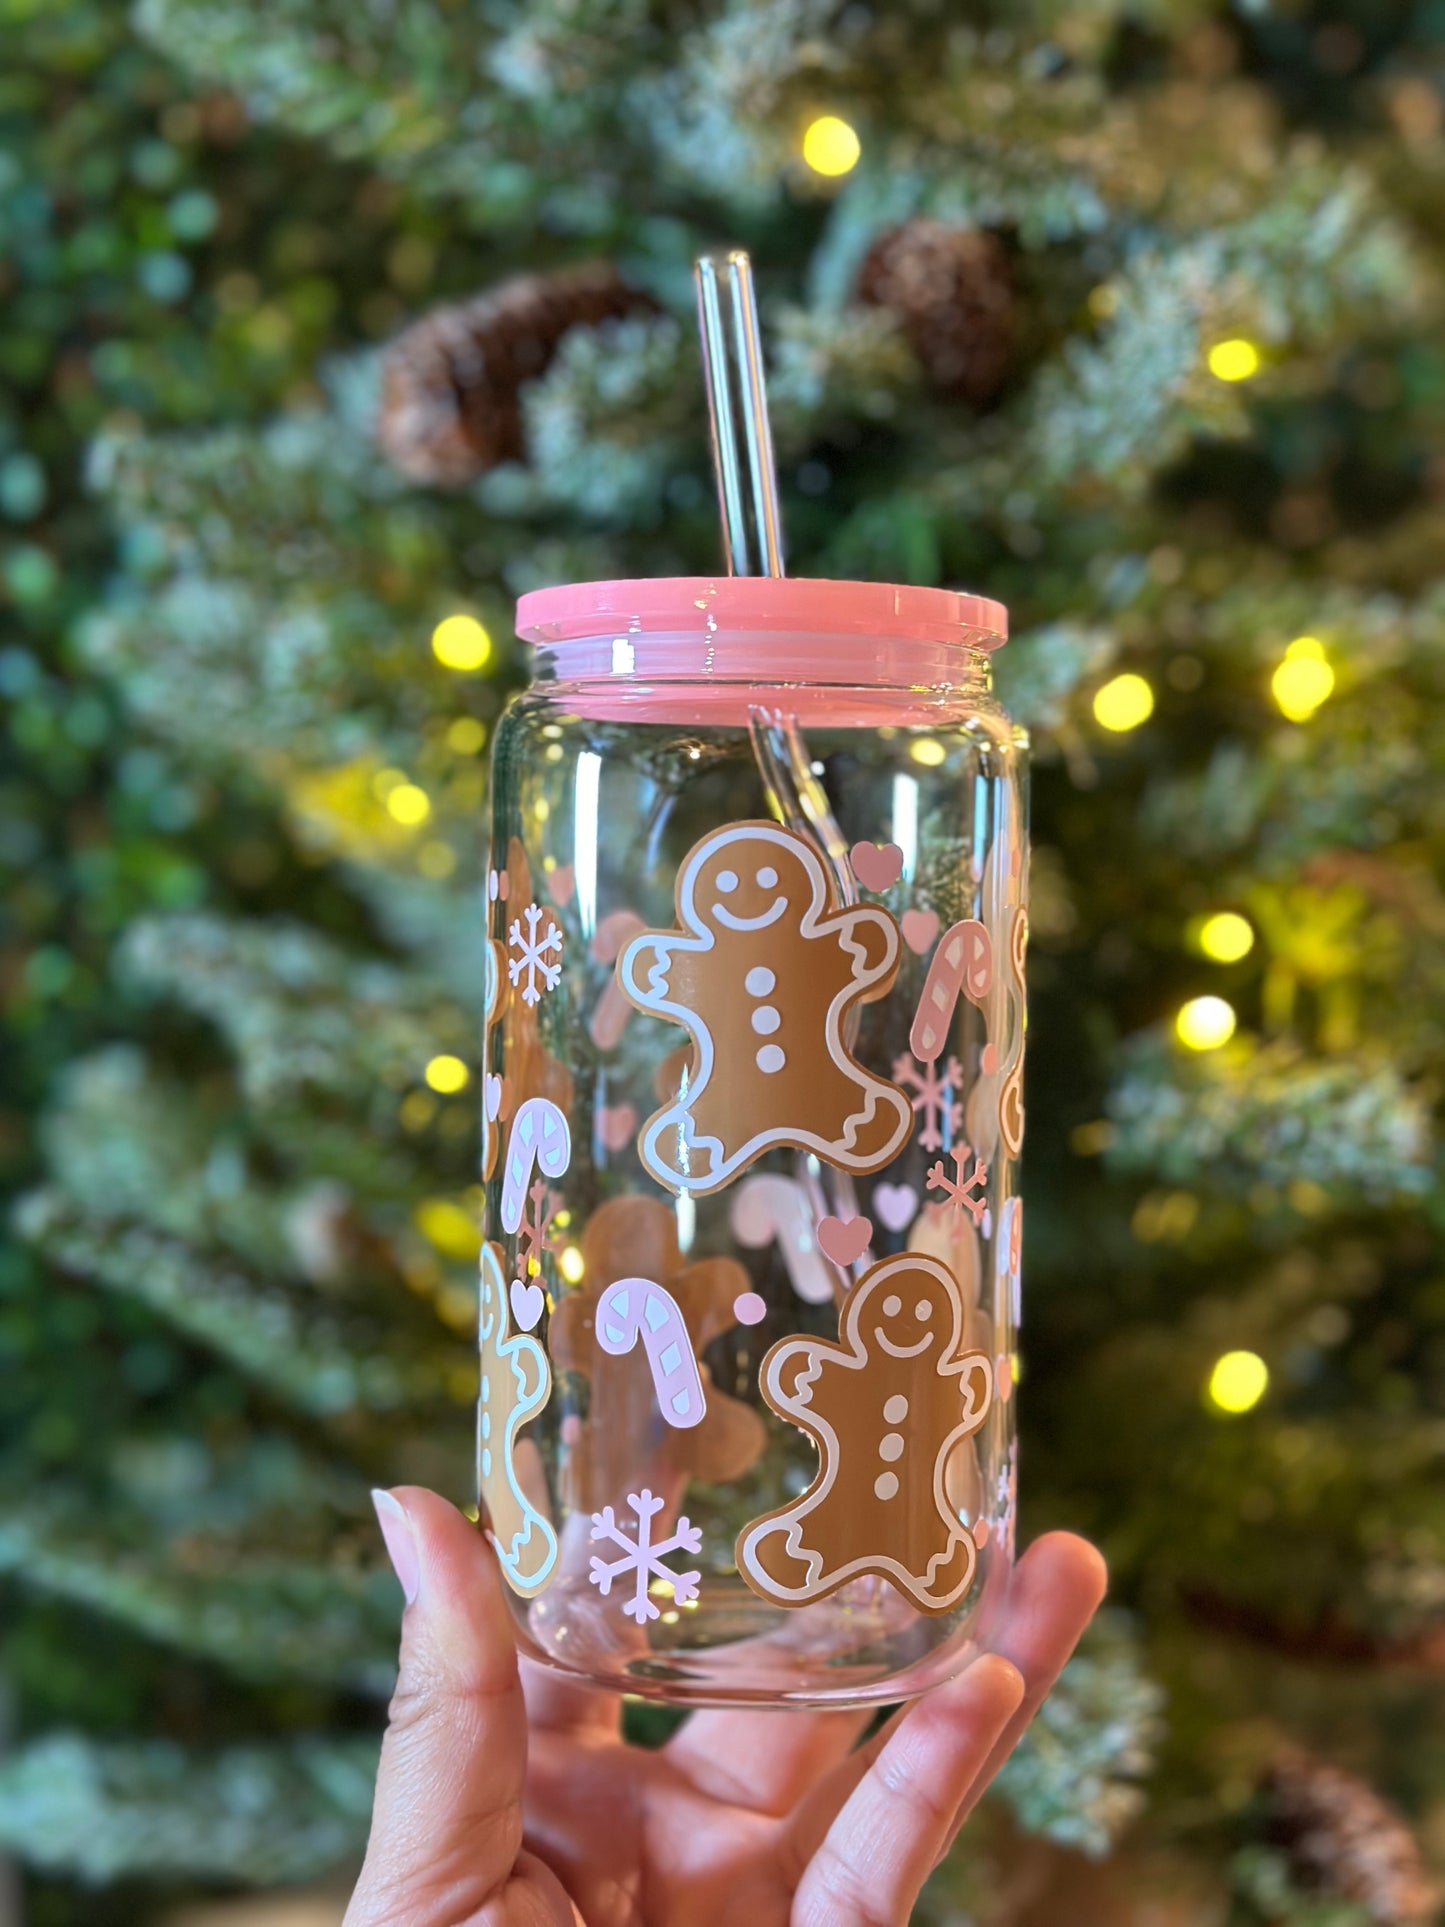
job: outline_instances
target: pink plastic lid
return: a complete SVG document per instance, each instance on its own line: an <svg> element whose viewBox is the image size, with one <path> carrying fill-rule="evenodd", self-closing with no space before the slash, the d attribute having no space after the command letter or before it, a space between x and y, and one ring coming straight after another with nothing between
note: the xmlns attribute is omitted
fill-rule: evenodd
<svg viewBox="0 0 1445 1927"><path fill-rule="evenodd" d="M1007 640L1007 611L1001 603L979 596L933 587L795 578L722 576L628 579L561 585L524 594L517 605L517 633L523 639L544 647L606 636L737 637L767 633L819 639L853 637L991 651Z"/></svg>

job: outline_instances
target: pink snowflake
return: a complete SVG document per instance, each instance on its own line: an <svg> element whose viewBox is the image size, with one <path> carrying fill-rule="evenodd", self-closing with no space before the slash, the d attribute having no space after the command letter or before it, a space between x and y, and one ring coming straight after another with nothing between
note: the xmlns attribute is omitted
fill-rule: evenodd
<svg viewBox="0 0 1445 1927"><path fill-rule="evenodd" d="M953 1147L949 1155L954 1166L954 1173L950 1177L944 1160L936 1161L928 1172L927 1181L930 1188L941 1190L953 1208L969 1210L976 1227L980 1225L987 1211L987 1202L983 1192L988 1180L988 1165L966 1144ZM971 1157L973 1161L972 1171L965 1176L965 1165Z"/></svg>
<svg viewBox="0 0 1445 1927"><path fill-rule="evenodd" d="M958 1094L962 1090L963 1073L956 1057L950 1056L941 1067L937 1063L921 1064L909 1053L903 1053L895 1061L892 1074L895 1081L913 1092L912 1109L923 1120L918 1142L926 1150L938 1150L950 1143L962 1124L962 1103Z"/></svg>

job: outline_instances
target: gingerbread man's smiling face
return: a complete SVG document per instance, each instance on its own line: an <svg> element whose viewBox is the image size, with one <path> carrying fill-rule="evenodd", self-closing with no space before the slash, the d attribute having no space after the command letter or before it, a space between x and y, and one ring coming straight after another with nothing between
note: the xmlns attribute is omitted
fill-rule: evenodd
<svg viewBox="0 0 1445 1927"><path fill-rule="evenodd" d="M688 882L688 903L698 925L727 932L750 934L795 924L808 910L822 911L826 899L819 889L819 878L793 843L759 828L726 832L702 846Z"/></svg>
<svg viewBox="0 0 1445 1927"><path fill-rule="evenodd" d="M866 1345L899 1360L916 1360L934 1365L952 1355L961 1343L962 1331L955 1300L940 1280L921 1269L880 1282L883 1288L867 1293L868 1302L857 1305L855 1327Z"/></svg>

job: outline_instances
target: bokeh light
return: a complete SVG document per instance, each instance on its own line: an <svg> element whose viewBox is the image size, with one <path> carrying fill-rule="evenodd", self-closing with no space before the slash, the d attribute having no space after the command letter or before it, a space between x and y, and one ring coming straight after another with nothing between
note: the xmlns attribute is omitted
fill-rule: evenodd
<svg viewBox="0 0 1445 1927"><path fill-rule="evenodd" d="M1208 351L1207 361L1210 372L1218 379L1228 382L1236 382L1248 379L1258 372L1261 362L1259 350L1252 342L1243 338L1231 338L1217 343Z"/></svg>
<svg viewBox="0 0 1445 1927"><path fill-rule="evenodd" d="M821 176L831 178L843 176L855 167L861 155L861 143L855 130L848 122L836 116L824 115L811 122L804 133L802 147L803 157L808 167Z"/></svg>
<svg viewBox="0 0 1445 1927"><path fill-rule="evenodd" d="M1176 1019L1176 1031L1180 1041L1190 1049L1202 1052L1220 1047L1232 1037L1238 1023L1234 1008L1225 999L1215 996L1201 996L1190 1000L1180 1010Z"/></svg>
<svg viewBox="0 0 1445 1927"><path fill-rule="evenodd" d="M1269 1385L1269 1372L1264 1360L1257 1354L1248 1350L1235 1350L1223 1354L1215 1363L1208 1378L1207 1395L1210 1402L1218 1411L1234 1415L1247 1412L1261 1401Z"/></svg>
<svg viewBox="0 0 1445 1927"><path fill-rule="evenodd" d="M426 793L415 784L403 782L390 789L386 797L387 810L397 822L407 827L414 827L426 821L431 812L431 803Z"/></svg>
<svg viewBox="0 0 1445 1927"><path fill-rule="evenodd" d="M444 1095L454 1094L464 1089L470 1080L470 1071L464 1061L454 1055L444 1053L433 1057L426 1065L424 1074L426 1082L432 1090Z"/></svg>
<svg viewBox="0 0 1445 1927"><path fill-rule="evenodd" d="M559 1258L559 1269L563 1278L570 1284L579 1284L585 1273L585 1264L582 1252L576 1245L568 1245L562 1251Z"/></svg>
<svg viewBox="0 0 1445 1927"><path fill-rule="evenodd" d="M1228 963L1239 961L1252 950L1255 939L1253 927L1245 917L1235 912L1225 911L1210 915L1199 930L1198 941L1201 952L1213 961Z"/></svg>
<svg viewBox="0 0 1445 1927"><path fill-rule="evenodd" d="M1155 700L1151 685L1143 676L1127 671L1113 678L1097 691L1093 700L1093 713L1100 726L1114 732L1126 732L1142 724L1153 712Z"/></svg>
<svg viewBox="0 0 1445 1927"><path fill-rule="evenodd" d="M438 623L432 634L432 649L437 659L443 666L462 672L479 670L490 660L493 650L492 640L484 625L473 615L457 612Z"/></svg>
<svg viewBox="0 0 1445 1927"><path fill-rule="evenodd" d="M1288 645L1284 658L1271 678L1271 691L1278 708L1290 721L1307 721L1334 690L1335 673L1326 659L1323 646L1316 637L1305 635L1297 638Z"/></svg>
<svg viewBox="0 0 1445 1927"><path fill-rule="evenodd" d="M947 752L943 744L931 737L924 737L911 744L909 753L912 760L925 767L931 768L940 766L945 760Z"/></svg>

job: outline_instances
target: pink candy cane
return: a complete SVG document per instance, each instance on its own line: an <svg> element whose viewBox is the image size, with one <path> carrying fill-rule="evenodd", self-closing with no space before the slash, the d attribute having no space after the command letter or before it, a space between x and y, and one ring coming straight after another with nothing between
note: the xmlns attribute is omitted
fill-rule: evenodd
<svg viewBox="0 0 1445 1927"><path fill-rule="evenodd" d="M985 925L974 919L961 919L950 928L935 950L910 1033L910 1049L919 1062L933 1063L944 1048L959 994L965 994L973 1004L981 1004L991 987L993 976L993 956L991 939Z"/></svg>
<svg viewBox="0 0 1445 1927"><path fill-rule="evenodd" d="M609 980L592 1012L588 1028L593 1042L599 1050L612 1050L620 1042L633 1009L623 994L614 976ZM646 928L645 920L632 909L619 909L602 918L598 924L590 945L592 955L599 962L613 964L627 943Z"/></svg>
<svg viewBox="0 0 1445 1927"><path fill-rule="evenodd" d="M501 1220L504 1231L515 1233L521 1224L534 1164L549 1178L561 1178L570 1164L570 1135L566 1118L552 1101L538 1097L526 1100L519 1109L512 1126L505 1159L501 1201Z"/></svg>
<svg viewBox="0 0 1445 1927"><path fill-rule="evenodd" d="M646 1278L632 1277L617 1281L602 1293L597 1309L595 1327L598 1344L613 1357L631 1353L640 1338L644 1343L660 1411L667 1424L683 1430L698 1425L705 1412L705 1392L686 1325L676 1301L665 1288Z"/></svg>

